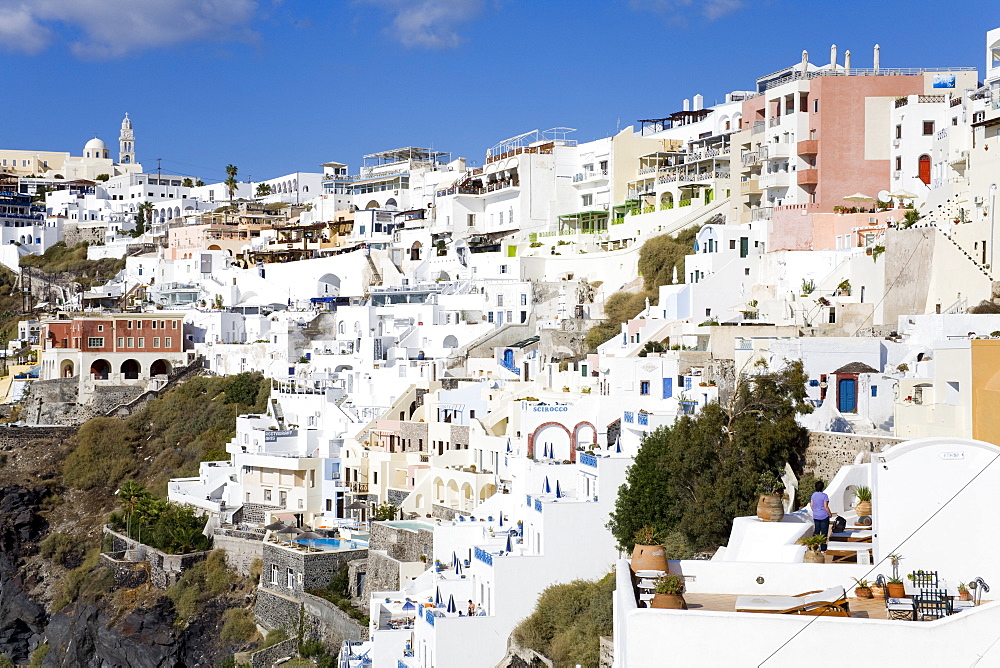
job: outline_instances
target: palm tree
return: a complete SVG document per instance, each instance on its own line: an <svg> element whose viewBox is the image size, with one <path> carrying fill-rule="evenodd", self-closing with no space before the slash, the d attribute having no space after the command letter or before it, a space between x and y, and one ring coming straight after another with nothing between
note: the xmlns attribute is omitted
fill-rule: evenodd
<svg viewBox="0 0 1000 668"><path fill-rule="evenodd" d="M256 197L265 197L271 194L271 185L266 183L258 184L256 191Z"/></svg>
<svg viewBox="0 0 1000 668"><path fill-rule="evenodd" d="M185 178L182 182L182 187L194 187L194 183L191 178Z"/></svg>
<svg viewBox="0 0 1000 668"><path fill-rule="evenodd" d="M135 235L138 236L144 233L148 222L151 226L154 206L148 201L139 205L138 208L136 223Z"/></svg>
<svg viewBox="0 0 1000 668"><path fill-rule="evenodd" d="M149 496L148 492L140 483L130 480L123 483L117 492L119 503L123 506L126 522L126 533L130 534L130 522L137 506L141 501Z"/></svg>
<svg viewBox="0 0 1000 668"><path fill-rule="evenodd" d="M238 183L236 177L238 173L238 168L234 165L230 164L225 167L228 178L224 182L229 191L229 198L232 202L234 194L238 186Z"/></svg>

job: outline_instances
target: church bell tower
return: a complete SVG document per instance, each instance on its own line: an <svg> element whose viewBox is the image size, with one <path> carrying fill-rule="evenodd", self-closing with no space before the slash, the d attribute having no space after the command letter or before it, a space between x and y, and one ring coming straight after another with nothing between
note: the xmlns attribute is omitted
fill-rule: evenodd
<svg viewBox="0 0 1000 668"><path fill-rule="evenodd" d="M119 164L131 164L135 163L134 135L132 127L132 123L127 113L126 113L121 125L119 160Z"/></svg>

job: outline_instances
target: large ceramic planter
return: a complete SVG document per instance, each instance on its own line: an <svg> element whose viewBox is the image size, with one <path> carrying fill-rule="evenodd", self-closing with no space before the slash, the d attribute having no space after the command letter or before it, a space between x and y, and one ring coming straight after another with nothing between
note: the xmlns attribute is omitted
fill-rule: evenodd
<svg viewBox="0 0 1000 668"><path fill-rule="evenodd" d="M855 597L859 599L869 599L873 598L873 592L871 588L867 587L857 587L854 591Z"/></svg>
<svg viewBox="0 0 1000 668"><path fill-rule="evenodd" d="M896 584L888 583L886 586L886 596L889 598L903 598L905 595L905 588L902 583Z"/></svg>
<svg viewBox="0 0 1000 668"><path fill-rule="evenodd" d="M886 598L886 593L885 588L874 585L870 588L874 599L882 599Z"/></svg>
<svg viewBox="0 0 1000 668"><path fill-rule="evenodd" d="M825 563L825 555L821 552L813 550L807 549L804 556L804 563Z"/></svg>
<svg viewBox="0 0 1000 668"><path fill-rule="evenodd" d="M650 603L650 608L671 609L687 609L686 602L682 594L665 594L655 593Z"/></svg>
<svg viewBox="0 0 1000 668"><path fill-rule="evenodd" d="M782 502L781 495L763 494L759 497L756 514L758 518L765 522L779 522L783 519L784 513L784 507Z"/></svg>
<svg viewBox="0 0 1000 668"><path fill-rule="evenodd" d="M637 544L634 548L631 559L631 567L633 571L647 570L668 571L668 565L664 549L662 545L641 545Z"/></svg>
<svg viewBox="0 0 1000 668"><path fill-rule="evenodd" d="M858 501L855 507L858 517L871 516L872 512L872 506L871 502L865 501Z"/></svg>

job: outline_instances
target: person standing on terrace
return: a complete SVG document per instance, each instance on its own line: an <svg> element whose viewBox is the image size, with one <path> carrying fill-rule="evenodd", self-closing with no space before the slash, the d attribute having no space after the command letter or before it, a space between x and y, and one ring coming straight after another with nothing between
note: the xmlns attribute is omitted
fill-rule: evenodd
<svg viewBox="0 0 1000 668"><path fill-rule="evenodd" d="M828 495L824 491L824 483L818 480L815 484L815 490L811 497L810 507L814 521L814 535L820 535L827 536L829 532L829 525L831 514ZM821 551L825 551L827 546L825 541L821 547Z"/></svg>

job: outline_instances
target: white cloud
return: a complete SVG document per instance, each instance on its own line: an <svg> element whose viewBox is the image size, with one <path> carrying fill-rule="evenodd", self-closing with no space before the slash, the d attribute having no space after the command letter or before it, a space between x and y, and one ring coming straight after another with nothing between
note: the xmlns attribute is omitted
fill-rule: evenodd
<svg viewBox="0 0 1000 668"><path fill-rule="evenodd" d="M10 50L31 54L40 52L58 38L54 29L58 26L74 37L67 39L74 55L86 59L103 59L119 57L133 51L167 46L183 42L245 38L250 34L248 26L257 11L257 0L0 0L0 44Z"/></svg>
<svg viewBox="0 0 1000 668"><path fill-rule="evenodd" d="M745 6L745 0L699 0L696 4L695 0L629 0L630 7L638 11L649 10L665 14L672 14L677 20L683 20L685 15L695 10L709 20L714 20L739 9Z"/></svg>
<svg viewBox="0 0 1000 668"><path fill-rule="evenodd" d="M374 5L383 8L394 15L389 30L402 45L409 47L418 47L434 49L444 49L456 47L462 42L456 29L476 16L483 10L484 0L359 0L363 4Z"/></svg>

